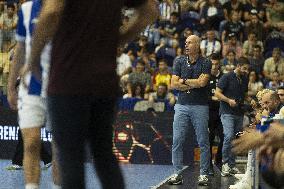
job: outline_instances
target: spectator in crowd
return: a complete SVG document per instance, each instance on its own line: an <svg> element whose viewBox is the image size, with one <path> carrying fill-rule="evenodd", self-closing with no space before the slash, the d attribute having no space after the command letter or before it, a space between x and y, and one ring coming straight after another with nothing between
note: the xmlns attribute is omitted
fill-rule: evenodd
<svg viewBox="0 0 284 189"><path fill-rule="evenodd" d="M265 46L265 50L264 55L265 58L271 57L273 53L273 49L275 48L279 48L283 53L284 51L284 28L283 26L283 30L277 31L279 30L274 30L266 35L265 37L266 37L264 42Z"/></svg>
<svg viewBox="0 0 284 189"><path fill-rule="evenodd" d="M235 161L235 157L232 153L231 141L233 140L236 133L242 130L244 113L242 106L244 102L246 94L248 91L248 80L247 76L249 71L249 61L245 58L241 58L238 62L234 72L230 72L222 76L218 83L215 94L221 102L220 103L220 114L224 132L223 155L222 161L223 161L221 176L228 176L231 174L235 174L240 173L236 166Z"/></svg>
<svg viewBox="0 0 284 189"><path fill-rule="evenodd" d="M3 46L3 52L0 52L0 97L1 95L1 91L3 95L7 95L7 91L8 77L10 65L10 52L9 54L10 48L10 44L9 42L5 42Z"/></svg>
<svg viewBox="0 0 284 189"><path fill-rule="evenodd" d="M229 15L231 15L232 11L236 11L238 14L239 19L241 19L244 11L245 10L244 6L241 2L240 0L229 0L231 1L227 1L223 6L224 12L224 16L227 21L229 21L230 20Z"/></svg>
<svg viewBox="0 0 284 189"><path fill-rule="evenodd" d="M183 54L183 49L180 47L178 47L176 51L176 58L182 56Z"/></svg>
<svg viewBox="0 0 284 189"><path fill-rule="evenodd" d="M216 39L215 35L215 31L212 29L208 29L206 33L207 38L201 41L200 50L201 48L201 53L203 57L209 57L211 54L216 53L214 54L219 54L221 50L221 46L220 42Z"/></svg>
<svg viewBox="0 0 284 189"><path fill-rule="evenodd" d="M184 45L187 38L191 35L193 35L193 31L189 28L187 28L189 27L185 28L180 37L179 44L181 48L184 48Z"/></svg>
<svg viewBox="0 0 284 189"><path fill-rule="evenodd" d="M253 48L252 57L248 57L248 59L250 63L250 69L251 71L255 71L255 72L261 80L262 78L264 62L264 59L261 52L261 47L259 45L255 45Z"/></svg>
<svg viewBox="0 0 284 189"><path fill-rule="evenodd" d="M272 80L273 78L273 74L276 70L279 74L279 78L282 82L284 79L284 60L282 56L281 55L281 50L278 48L274 48L272 53L272 57L269 58L265 60L263 69L263 73L266 79L268 80Z"/></svg>
<svg viewBox="0 0 284 189"><path fill-rule="evenodd" d="M6 1L2 0L0 2L0 15L2 15L4 11L5 7L5 2Z"/></svg>
<svg viewBox="0 0 284 189"><path fill-rule="evenodd" d="M175 105L176 99L175 101L175 96L170 92L168 90L168 85L165 83L159 83L157 87L157 91L152 93L150 93L149 97L149 101L153 103L156 102L164 102L165 104L173 107Z"/></svg>
<svg viewBox="0 0 284 189"><path fill-rule="evenodd" d="M254 12L256 16L257 15L260 20L264 20L265 12L265 10L260 0L249 0L244 6L244 21L248 21L251 20L250 15L253 11Z"/></svg>
<svg viewBox="0 0 284 189"><path fill-rule="evenodd" d="M264 40L265 36L265 31L263 23L259 18L258 14L254 11L252 10L250 13L250 15L249 20L245 23L245 27L244 31L245 35L245 39L247 39L250 32L252 32L256 34L257 40L262 41Z"/></svg>
<svg viewBox="0 0 284 189"><path fill-rule="evenodd" d="M244 27L243 23L240 20L240 18L238 12L233 10L230 15L230 21L227 22L224 26L224 31L222 33L222 43L224 44L228 39L228 35L232 33L234 33L236 35L236 39L240 42L242 43L243 39Z"/></svg>
<svg viewBox="0 0 284 189"><path fill-rule="evenodd" d="M145 53L142 55L142 59L145 63L145 70L146 72L151 74L152 76L155 71L156 67L156 59L155 55L156 56L153 52L152 54L147 53ZM136 60L133 64L133 66L137 67L136 66L136 64L137 62ZM154 54L155 56L153 56Z"/></svg>
<svg viewBox="0 0 284 189"><path fill-rule="evenodd" d="M240 0L230 0L223 4L224 18L226 19L220 23L219 33L222 34L224 27L227 22L231 21L231 17L232 11L236 11L238 15L239 19L241 19L244 11L244 7Z"/></svg>
<svg viewBox="0 0 284 189"><path fill-rule="evenodd" d="M132 71L132 66L130 58L127 54L123 52L125 50L121 47L118 47L117 52L117 56L116 60L117 64L117 73L120 78L128 74Z"/></svg>
<svg viewBox="0 0 284 189"><path fill-rule="evenodd" d="M127 89L128 93L133 95L131 89L133 84L134 85L136 83L140 83L143 85L143 89L145 92L145 94L148 94L151 88L151 76L150 74L145 72L145 63L143 60L139 59L137 62L135 70L131 73L130 72L128 80ZM130 97L132 97L131 95Z"/></svg>
<svg viewBox="0 0 284 189"><path fill-rule="evenodd" d="M280 99L282 107L283 107L284 103L284 87L282 87L284 86L280 87L277 89L277 93Z"/></svg>
<svg viewBox="0 0 284 189"><path fill-rule="evenodd" d="M258 75L255 71L251 71L249 75L248 92L248 96L249 100L247 101L251 102L249 101L256 97L257 92L263 89L263 84L259 79Z"/></svg>
<svg viewBox="0 0 284 189"><path fill-rule="evenodd" d="M162 38L161 40L161 42L160 46L158 46L155 50L157 59L159 60L160 59L165 59L170 67L172 66L174 58L176 57L176 51L178 47L178 42L177 40L173 40L172 42L172 46L167 46L166 47L165 42Z"/></svg>
<svg viewBox="0 0 284 189"><path fill-rule="evenodd" d="M160 25L160 29L159 34L160 32L160 38L165 39L167 47L168 46L172 46L172 44L173 40L178 39L178 38L180 34L182 29L180 24L179 21L179 16L177 12L172 12L169 21L165 21L164 23Z"/></svg>
<svg viewBox="0 0 284 189"><path fill-rule="evenodd" d="M205 0L195 0L197 1L191 0L193 1L189 1L191 2L195 5L193 5L195 11L199 12L200 13L202 9L205 5L207 1Z"/></svg>
<svg viewBox="0 0 284 189"><path fill-rule="evenodd" d="M261 52L262 54L264 50L262 41L257 40L256 33L252 32L251 31L248 35L248 40L245 41L243 45L243 56L248 58L253 56L253 54L254 46L256 45L260 46L261 50Z"/></svg>
<svg viewBox="0 0 284 189"><path fill-rule="evenodd" d="M229 50L226 55L226 56L222 61L222 65L221 67L222 73L226 73L230 72L234 70L237 64L236 55L234 50Z"/></svg>
<svg viewBox="0 0 284 189"><path fill-rule="evenodd" d="M210 165L210 152L208 132L208 120L209 116L208 99L208 93L207 86L211 69L211 64L209 60L204 58L199 54L200 48L200 39L197 35L192 35L187 38L185 46L187 56L183 56L175 60L171 84L172 88L180 91L179 94L177 103L175 106L175 112L173 126L173 135L172 158L173 165L176 173L170 179L168 183L175 185L182 184L183 180L180 174L183 167L183 146L186 136L186 132L191 125L196 132L198 144L201 150L200 175L198 178L198 185L208 185L209 179L208 177Z"/></svg>
<svg viewBox="0 0 284 189"><path fill-rule="evenodd" d="M265 27L270 29L274 28L278 29L282 29L280 28L283 27L284 23L284 19L283 21L284 15L284 3L277 0L270 0L268 4L267 3L266 12L266 16L267 22L265 23Z"/></svg>
<svg viewBox="0 0 284 189"><path fill-rule="evenodd" d="M132 86L131 84L131 88L130 92L126 93L128 94L123 95L124 100L126 98L131 98L144 99L145 92L145 88L141 83L137 82L138 83L134 83Z"/></svg>
<svg viewBox="0 0 284 189"><path fill-rule="evenodd" d="M159 46L158 44L155 49L155 53L158 54L158 51L161 49L166 48L166 41L163 39L162 38L159 42Z"/></svg>
<svg viewBox="0 0 284 189"><path fill-rule="evenodd" d="M170 86L171 74L170 74L168 66L166 60L162 59L161 59L158 64L158 68L157 72L154 76L154 81L153 79L154 86L154 90L157 90L157 86L161 83L165 83L167 86L169 90Z"/></svg>
<svg viewBox="0 0 284 189"><path fill-rule="evenodd" d="M272 73L272 77L271 81L269 81L266 87L267 88L273 90L275 90L280 87L284 85L283 81L281 81L279 77L279 73L276 71Z"/></svg>
<svg viewBox="0 0 284 189"><path fill-rule="evenodd" d="M212 54L210 58L211 60L212 65L210 78L209 83L209 123L208 121L209 133L210 148L211 156L211 168L209 172L209 176L210 174L214 174L213 170L212 160L213 162L213 151L212 153L215 136L218 136L219 140L217 153L215 157L215 163L219 168L222 164L222 155L223 137L224 139L223 133L223 129L220 118L219 113L219 109L220 103L218 99L215 94L215 91L220 78L221 78L222 74L220 67L220 60L219 55L215 54Z"/></svg>
<svg viewBox="0 0 284 189"><path fill-rule="evenodd" d="M219 28L219 24L223 19L223 11L221 5L218 1L219 0L207 0L205 4L201 10L200 20L200 24L204 26L204 28L213 28L214 30L218 30Z"/></svg>
<svg viewBox="0 0 284 189"><path fill-rule="evenodd" d="M171 14L174 10L174 8L171 0L161 0L160 4L159 5L159 12L160 10L159 20L163 22L164 21L166 21L170 19L170 16Z"/></svg>
<svg viewBox="0 0 284 189"><path fill-rule="evenodd" d="M144 53L150 52L150 47L148 43L148 40L146 36L140 35L139 38L138 43L135 45L139 45L137 47L137 52L136 50L137 57L141 58L142 57Z"/></svg>
<svg viewBox="0 0 284 189"><path fill-rule="evenodd" d="M116 60L117 66L116 70L118 75L120 79L120 84L123 91L126 91L127 82L129 75L129 74L132 70L132 66L130 58L127 54L122 51L125 50L121 47L118 47L117 51L117 55Z"/></svg>
<svg viewBox="0 0 284 189"><path fill-rule="evenodd" d="M135 39L137 40L134 40L127 45L126 51L128 55L129 56L130 56L131 61L133 61L137 58L142 58L142 55L145 53L151 52L151 46L148 42L148 40L146 36L140 35L140 36Z"/></svg>
<svg viewBox="0 0 284 189"><path fill-rule="evenodd" d="M17 24L18 20L18 16L16 14L15 10L15 6L12 4L8 4L7 7L7 13L3 13L0 17L0 50L2 50L4 41L8 41L12 43L16 42L15 41L15 31Z"/></svg>
<svg viewBox="0 0 284 189"><path fill-rule="evenodd" d="M241 42L237 40L236 34L234 33L230 33L228 36L228 41L222 44L223 46L222 51L222 55L224 58L227 54L229 50L234 50L237 59L241 57L242 55L242 49Z"/></svg>

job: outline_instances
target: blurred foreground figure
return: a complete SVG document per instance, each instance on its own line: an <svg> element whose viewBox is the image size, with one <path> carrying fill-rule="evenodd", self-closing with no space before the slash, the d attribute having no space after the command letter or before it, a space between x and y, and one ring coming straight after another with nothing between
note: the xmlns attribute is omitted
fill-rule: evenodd
<svg viewBox="0 0 284 189"><path fill-rule="evenodd" d="M118 45L131 40L149 24L155 20L158 14L156 1L152 0L137 1L109 0L87 0L83 1L73 0L47 0L39 19L34 35L32 50L32 55L29 61L33 72L39 80L40 76L39 57L44 45L51 39L53 47L52 51L49 83L48 88L48 107L54 133L54 139L58 149L58 157L63 189L77 189L85 188L84 177L84 148L87 141L90 145L91 151L93 156L97 173L101 181L103 188L109 189L114 188L119 189L124 187L122 175L115 157L112 152L112 123L115 112L115 105L119 90L118 79L116 73L116 54ZM124 6L135 8L135 15L128 25L121 26L121 11Z"/></svg>

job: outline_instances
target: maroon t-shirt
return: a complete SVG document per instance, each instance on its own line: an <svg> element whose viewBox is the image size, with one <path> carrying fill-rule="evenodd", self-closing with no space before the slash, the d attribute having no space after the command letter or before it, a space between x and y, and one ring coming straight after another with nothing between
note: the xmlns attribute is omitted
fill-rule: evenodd
<svg viewBox="0 0 284 189"><path fill-rule="evenodd" d="M65 6L58 30L53 39L53 46L51 60L50 76L48 90L48 95L92 95L98 97L116 97L118 90L118 78L116 74L116 50L118 43L119 33L119 29L121 22L121 9L125 2L122 0L67 0Z"/></svg>

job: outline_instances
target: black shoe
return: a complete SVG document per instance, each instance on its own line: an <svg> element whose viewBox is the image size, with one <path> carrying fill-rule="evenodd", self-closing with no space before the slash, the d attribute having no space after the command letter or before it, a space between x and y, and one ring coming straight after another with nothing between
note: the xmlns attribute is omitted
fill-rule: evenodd
<svg viewBox="0 0 284 189"><path fill-rule="evenodd" d="M182 185L183 183L183 179L181 175L175 174L169 179L168 184L171 185Z"/></svg>

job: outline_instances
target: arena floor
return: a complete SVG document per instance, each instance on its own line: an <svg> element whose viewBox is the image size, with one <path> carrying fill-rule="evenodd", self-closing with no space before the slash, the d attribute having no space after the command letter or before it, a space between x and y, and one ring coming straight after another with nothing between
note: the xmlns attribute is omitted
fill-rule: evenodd
<svg viewBox="0 0 284 189"><path fill-rule="evenodd" d="M211 182L209 186L205 187L198 187L196 182L199 173L198 164L191 167L187 167L183 172L184 180L184 185L180 186L170 186L166 183L167 179L171 176L173 172L173 168L169 165L129 164L121 164L124 176L127 189L190 189L194 189L196 188L201 189L205 188L212 189L221 189L226 188L236 180L232 177L226 178L220 177L220 171L215 167L215 177L211 177ZM0 160L0 189L24 189L23 171L9 171L5 168L10 165L11 161L9 160ZM92 166L90 163L86 163L86 183L87 189L97 189L101 188L98 180L95 173L92 168ZM41 184L40 189L51 189L51 167L47 171L42 171Z"/></svg>
<svg viewBox="0 0 284 189"><path fill-rule="evenodd" d="M166 165L149 165L127 164L122 164L121 166L125 178L125 182L128 189L145 189L154 188L163 180L167 178L171 175L173 170L172 166ZM0 189L24 189L24 185L23 172L22 170L18 171L9 171L4 168L10 165L11 161L9 160L0 160ZM86 172L87 178L86 176L87 189L97 189L101 188L98 180L95 173L92 168L92 166L90 163L86 163ZM51 167L46 171L42 171L41 184L40 189L51 189Z"/></svg>

